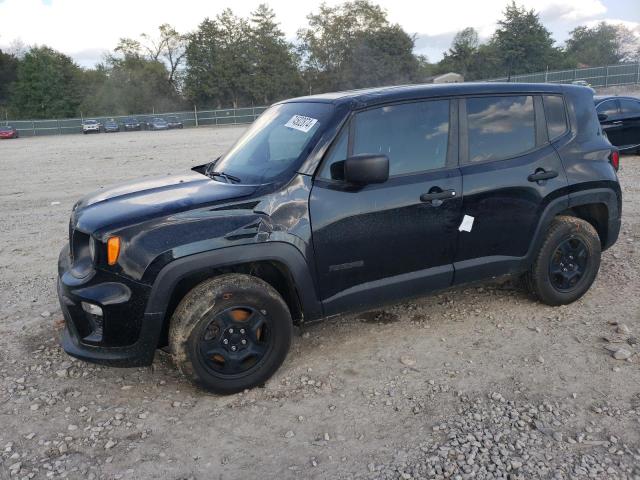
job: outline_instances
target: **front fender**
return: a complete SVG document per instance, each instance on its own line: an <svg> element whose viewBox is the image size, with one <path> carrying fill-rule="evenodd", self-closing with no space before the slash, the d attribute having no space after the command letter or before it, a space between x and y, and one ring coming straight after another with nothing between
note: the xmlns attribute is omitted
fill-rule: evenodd
<svg viewBox="0 0 640 480"><path fill-rule="evenodd" d="M161 269L154 282L147 305L145 313L160 315L164 318L173 292L180 281L194 274L205 272L212 269L259 261L275 261L285 266L291 276L305 319L310 320L321 318L323 314L321 303L318 299L316 287L311 269L301 252L293 245L282 242L267 242L254 244L235 246L194 254L172 261Z"/></svg>

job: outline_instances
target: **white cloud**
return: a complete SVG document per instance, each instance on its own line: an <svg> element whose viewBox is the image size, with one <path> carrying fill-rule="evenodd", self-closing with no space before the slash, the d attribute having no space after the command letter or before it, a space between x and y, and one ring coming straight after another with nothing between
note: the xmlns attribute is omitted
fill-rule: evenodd
<svg viewBox="0 0 640 480"><path fill-rule="evenodd" d="M246 16L262 2L266 1L274 10L287 37L293 40L298 29L306 25L306 14L319 8L320 0L306 2L286 0L219 0L215 2L191 0L109 0L102 2L86 0L51 0L51 5L45 5L42 0L0 0L0 45L7 45L16 37L28 44L46 44L73 56L84 64L90 63L90 53L111 50L121 36L135 37L144 32L153 32L161 23L170 23L180 31L191 31L207 16L212 17L227 7L232 8L236 14ZM405 0L374 0L387 10L391 21L399 23L407 32L433 36L450 34L468 26L474 26L483 38L490 35L508 0L451 0L446 2ZM602 0L519 0L520 4L540 12L544 20L570 22L592 19L607 12ZM327 0L330 5L339 4L342 0ZM638 0L623 0L632 5Z"/></svg>

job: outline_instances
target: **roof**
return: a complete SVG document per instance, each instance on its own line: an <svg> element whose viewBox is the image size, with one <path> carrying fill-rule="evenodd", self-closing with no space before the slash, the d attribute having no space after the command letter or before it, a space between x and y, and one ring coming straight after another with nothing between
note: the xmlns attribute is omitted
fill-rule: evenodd
<svg viewBox="0 0 640 480"><path fill-rule="evenodd" d="M340 104L349 103L355 103L359 106L367 106L394 101L461 95L485 94L524 93L559 93L568 88L576 89L587 88L582 86L534 83L529 83L471 82L467 83L431 84L406 85L382 87L327 93L289 99L284 102L316 102Z"/></svg>

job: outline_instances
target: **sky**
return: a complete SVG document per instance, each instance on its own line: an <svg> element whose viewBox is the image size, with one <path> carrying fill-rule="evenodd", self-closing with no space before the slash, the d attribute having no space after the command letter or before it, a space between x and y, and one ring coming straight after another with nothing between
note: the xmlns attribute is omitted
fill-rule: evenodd
<svg viewBox="0 0 640 480"><path fill-rule="evenodd" d="M306 26L306 14L319 8L320 0L199 0L0 0L0 48L5 49L17 39L27 45L48 45L70 56L82 67L91 67L101 61L105 52L112 50L121 37L136 37L142 33L153 33L162 23L169 23L181 32L192 31L206 17L213 17L229 6L237 15L246 16L260 3L267 3L273 8L282 29L289 40L295 41L297 29ZM489 37L509 0L373 0L385 9L391 22L400 24L407 32L416 35L415 53L426 55L430 61L438 61L449 47L456 32L468 26L476 27L482 40ZM535 9L558 43L562 44L572 29L581 24L592 25L602 20L613 23L623 22L640 36L640 0L518 0L518 4ZM325 0L331 6L342 2L335 0Z"/></svg>

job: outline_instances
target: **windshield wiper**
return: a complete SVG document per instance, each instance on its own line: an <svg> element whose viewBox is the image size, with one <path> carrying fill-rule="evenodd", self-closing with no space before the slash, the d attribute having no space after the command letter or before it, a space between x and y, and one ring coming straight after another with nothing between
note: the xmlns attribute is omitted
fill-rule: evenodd
<svg viewBox="0 0 640 480"><path fill-rule="evenodd" d="M241 179L237 177L223 172L211 171L212 172L207 172L207 175L212 178L215 177L221 177L225 179L226 183L240 183Z"/></svg>

